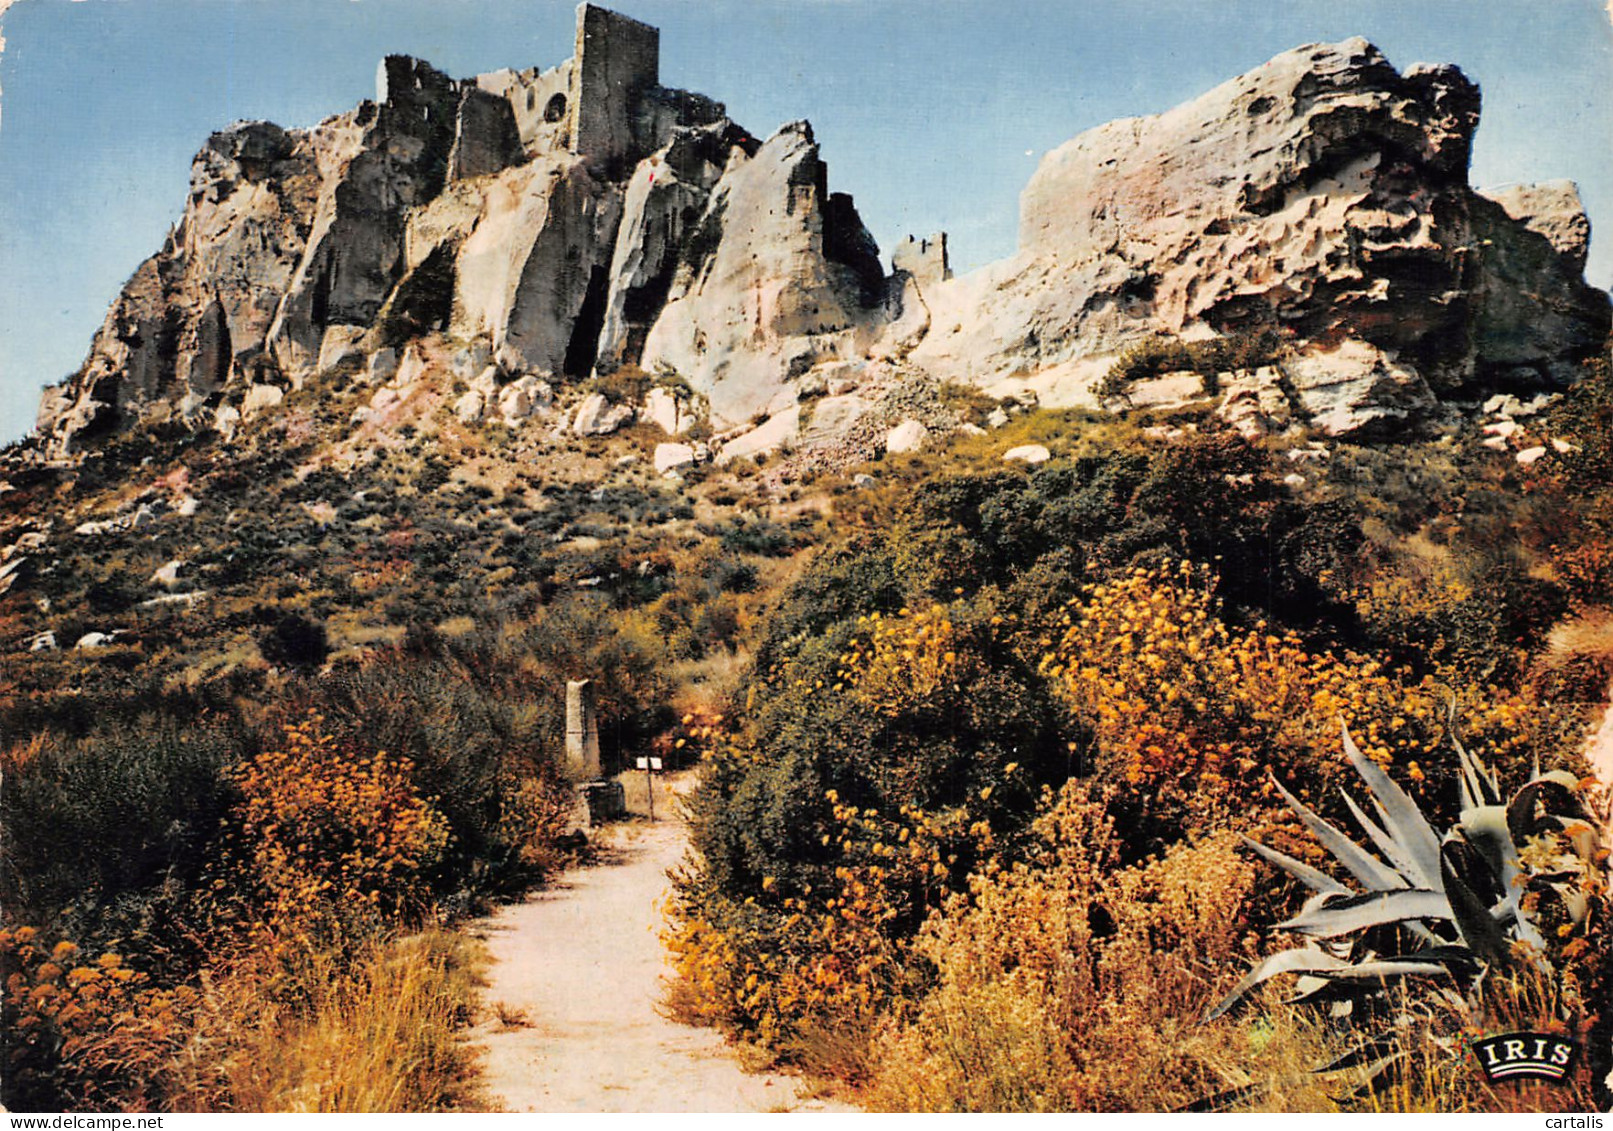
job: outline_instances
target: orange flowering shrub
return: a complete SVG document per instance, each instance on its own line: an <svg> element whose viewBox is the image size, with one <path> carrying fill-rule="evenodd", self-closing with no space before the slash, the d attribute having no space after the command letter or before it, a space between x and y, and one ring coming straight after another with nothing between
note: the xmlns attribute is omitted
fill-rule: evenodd
<svg viewBox="0 0 1613 1131"><path fill-rule="evenodd" d="M741 722L689 736L703 746L706 774L691 798L695 844L707 873L720 890L741 896L757 892L764 876L774 877L782 894L800 897L809 882L821 893L844 860L832 846L842 833L836 802L870 813L964 811L963 827L984 819L1000 829L1027 823L1039 783L1061 777L1068 761L1055 725L1059 713L1036 672L1004 638L993 610L957 601L847 620L832 632L803 643L779 669L753 681ZM975 862L965 854L952 874L959 880ZM900 927L917 929L920 911Z"/></svg>
<svg viewBox="0 0 1613 1131"><path fill-rule="evenodd" d="M318 717L285 728L283 745L263 753L234 772L243 797L234 818L245 848L248 877L260 894L260 926L274 932L306 933L328 928L354 913L397 918L421 910L429 899L424 873L438 860L449 842L446 822L429 801L420 797L411 779L411 762L342 749L321 728L322 720Z"/></svg>
<svg viewBox="0 0 1613 1131"><path fill-rule="evenodd" d="M1239 852L1230 825L1305 859L1322 852L1276 795L1271 775L1337 817L1341 719L1373 759L1396 768L1431 813L1450 808L1448 724L1450 689L1433 677L1414 679L1373 658L1315 648L1293 633L1228 622L1206 569L1179 564L1134 570L1087 588L1049 628L1024 623L1001 593L854 617L791 640L785 659L754 678L739 722L702 721L688 737L704 747L705 776L690 799L697 864L680 878L666 941L677 967L672 1004L684 1019L715 1025L843 1079L880 1079L912 1105L1124 1107L1143 1103L1146 1087L1100 1078L1122 1064L1187 1102L1215 1084L1209 1060L1185 1060L1198 1016L1259 943L1249 924L1278 917L1286 889L1255 890L1256 862ZM1463 739L1491 764L1512 769L1566 734L1558 717L1521 696L1486 687L1459 690ZM1031 829L1039 789L1090 774L1083 784ZM974 1064L932 1096L921 1082ZM878 1037L890 1025L902 1027L893 1044Z"/></svg>
<svg viewBox="0 0 1613 1131"><path fill-rule="evenodd" d="M1408 684L1380 662L1356 654L1311 650L1295 634L1270 631L1263 622L1244 630L1225 623L1207 571L1185 562L1174 568L1140 568L1092 588L1064 614L1062 635L1049 647L1041 665L1072 710L1092 730L1097 771L1123 785L1141 811L1165 823L1149 835L1168 841L1190 828L1204 829L1272 798L1267 772L1326 808L1337 807L1336 792L1328 787L1344 765L1336 750L1339 722L1347 724L1364 752L1386 766L1402 758L1404 774L1431 813L1447 810L1453 799L1424 787L1425 767L1450 759L1446 722L1452 693L1460 699L1464 742L1493 766L1519 769L1532 751L1554 750L1565 720L1519 695L1493 687L1454 689L1433 675Z"/></svg>
<svg viewBox="0 0 1613 1131"><path fill-rule="evenodd" d="M1551 546L1550 555L1554 570L1574 604L1581 606L1592 606L1606 601L1613 592L1613 542L1592 531L1585 531L1582 541L1568 545Z"/></svg>
<svg viewBox="0 0 1613 1131"><path fill-rule="evenodd" d="M974 737L983 729L971 710L992 702L980 689L1001 687L983 658L981 626L962 626L967 609L952 605L858 618L841 645L783 670L776 697L748 704L753 726L743 730L718 718L686 716L686 740L699 744L708 777L690 800L703 867L680 877L664 940L674 959L673 1007L686 1021L717 1026L844 1078L859 1077L869 1038L884 1016L915 992L910 940L927 914L997 842L992 823L1004 806L1031 796L1030 769L1012 760L1006 744L992 748ZM725 795L731 789L766 805L759 819L773 821L783 805L796 847L750 856L741 808ZM1015 705L1010 685L1002 704Z"/></svg>
<svg viewBox="0 0 1613 1131"><path fill-rule="evenodd" d="M0 976L5 983L0 1015L7 1103L17 1110L49 1110L75 1107L141 1109L158 1099L155 1082L189 1034L187 1023L200 998L186 985L170 991L152 986L147 976L128 967L120 955L108 952L91 961L69 940L47 945L33 927L0 930Z"/></svg>

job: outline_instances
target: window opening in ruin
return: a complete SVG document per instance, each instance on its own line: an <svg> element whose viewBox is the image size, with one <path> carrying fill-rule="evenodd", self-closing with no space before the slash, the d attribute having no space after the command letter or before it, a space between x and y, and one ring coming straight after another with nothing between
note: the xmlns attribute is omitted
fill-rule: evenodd
<svg viewBox="0 0 1613 1131"><path fill-rule="evenodd" d="M564 93L555 93L546 104L543 117L545 122L552 123L560 121L565 116L567 101Z"/></svg>

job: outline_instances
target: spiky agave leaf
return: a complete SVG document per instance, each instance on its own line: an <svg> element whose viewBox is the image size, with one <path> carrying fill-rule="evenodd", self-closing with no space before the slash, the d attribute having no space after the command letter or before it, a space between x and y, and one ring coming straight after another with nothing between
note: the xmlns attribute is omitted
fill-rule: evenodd
<svg viewBox="0 0 1613 1131"><path fill-rule="evenodd" d="M1402 877L1414 888L1426 888L1431 886L1412 857L1403 845L1399 844L1391 834L1370 817L1356 800L1346 791L1340 789L1340 796L1359 826L1378 850Z"/></svg>
<svg viewBox="0 0 1613 1131"><path fill-rule="evenodd" d="M1553 815L1550 820L1557 825L1559 831L1568 839L1576 855L1587 861L1593 860L1598 846L1598 838L1594 827L1583 817L1568 817Z"/></svg>
<svg viewBox="0 0 1613 1131"><path fill-rule="evenodd" d="M1468 885L1461 866L1463 844L1447 843L1442 852L1443 887L1456 926L1464 943L1480 958L1487 962L1504 966L1510 961L1510 950L1503 925L1492 915L1485 900Z"/></svg>
<svg viewBox="0 0 1613 1131"><path fill-rule="evenodd" d="M1414 800L1380 767L1360 751L1348 730L1341 722L1342 745L1347 758L1367 787L1382 821L1386 842L1378 845L1418 887L1437 890L1440 874L1439 838ZM1358 819L1365 821L1364 815L1358 813ZM1357 808L1348 796L1353 811Z"/></svg>
<svg viewBox="0 0 1613 1131"><path fill-rule="evenodd" d="M1240 838L1244 845L1280 869L1291 875L1313 891L1321 893L1352 894L1349 888L1325 873L1288 855L1245 836Z"/></svg>
<svg viewBox="0 0 1613 1131"><path fill-rule="evenodd" d="M1455 834L1476 849L1496 879L1500 892L1499 904L1513 924L1521 940L1543 951L1544 941L1522 908L1521 901L1525 888L1518 850L1511 837L1507 809L1501 805L1485 805L1462 812Z"/></svg>
<svg viewBox="0 0 1613 1131"><path fill-rule="evenodd" d="M1312 943L1303 947L1282 951L1267 957L1245 976L1206 1016L1206 1020L1213 1020L1225 1014L1253 989L1274 977L1287 973L1318 974L1332 979L1365 980L1384 980L1411 975L1437 975L1445 972L1445 967L1437 963L1404 960L1388 961L1375 960L1355 961L1338 957Z"/></svg>
<svg viewBox="0 0 1613 1131"><path fill-rule="evenodd" d="M1461 808L1465 810L1488 805L1500 805L1503 801L1498 776L1478 758L1470 754L1460 740L1456 720L1456 703L1454 697L1448 707L1448 728L1452 744L1458 755L1460 768Z"/></svg>
<svg viewBox="0 0 1613 1131"><path fill-rule="evenodd" d="M1304 824L1358 881L1372 891L1385 891L1413 887L1407 879L1355 843L1334 826L1307 807L1273 776L1269 777L1278 792Z"/></svg>
<svg viewBox="0 0 1613 1131"><path fill-rule="evenodd" d="M1507 806L1507 815L1509 830L1515 843L1524 843L1555 815L1550 809L1544 816L1537 812L1538 806L1556 801L1559 811L1578 815L1582 810L1574 799L1574 791L1578 785L1577 779L1565 771L1558 770L1543 774L1537 774L1514 794Z"/></svg>
<svg viewBox="0 0 1613 1131"><path fill-rule="evenodd" d="M1399 889L1399 890L1342 896L1326 893L1309 902L1299 914L1277 925L1281 928L1317 937L1337 937L1373 927L1413 920L1450 920L1451 908L1442 891L1423 889Z"/></svg>
<svg viewBox="0 0 1613 1131"><path fill-rule="evenodd" d="M1377 822L1346 792L1343 799L1364 831L1391 864L1382 861L1302 803L1273 776L1273 786L1305 825L1367 891L1358 893L1292 857L1246 840L1258 853L1315 891L1299 913L1279 926L1314 938L1335 939L1391 924L1402 925L1430 944L1418 955L1355 962L1312 945L1271 956L1255 967L1210 1015L1217 1017L1255 986L1282 973L1295 973L1330 983L1367 982L1412 974L1433 974L1487 962L1506 963L1510 953L1504 922L1498 920L1478 890L1489 891L1525 939L1531 930L1518 904L1520 885L1509 884L1518 873L1503 808L1482 803L1501 794L1493 771L1457 745L1462 765L1464 798L1482 802L1471 808L1472 835L1443 846L1414 800L1358 749L1346 726L1340 725L1345 754L1367 788ZM1433 934L1429 923L1451 923L1460 939L1460 946Z"/></svg>

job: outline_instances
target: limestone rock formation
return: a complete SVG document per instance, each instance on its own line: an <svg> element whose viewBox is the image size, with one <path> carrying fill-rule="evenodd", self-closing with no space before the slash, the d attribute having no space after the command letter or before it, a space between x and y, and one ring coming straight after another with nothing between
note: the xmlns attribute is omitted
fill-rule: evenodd
<svg viewBox="0 0 1613 1131"><path fill-rule="evenodd" d="M631 406L623 404L612 404L603 394L593 393L585 397L577 409L572 421L572 430L579 435L590 436L608 435L634 420L635 412Z"/></svg>
<svg viewBox="0 0 1613 1131"><path fill-rule="evenodd" d="M1031 444L1017 446L1009 449L1001 456L1004 462L1022 462L1033 465L1046 462L1052 457L1049 449L1042 445Z"/></svg>
<svg viewBox="0 0 1613 1131"><path fill-rule="evenodd" d="M573 343L574 330L587 328L578 324L602 261L608 257L619 212L618 192L594 178L585 162L576 157L541 157L486 184L472 233L454 252L451 329L458 337L490 339L501 365L557 377L565 373L586 376L592 361L591 343Z"/></svg>
<svg viewBox="0 0 1613 1131"><path fill-rule="evenodd" d="M885 450L891 454L901 454L916 451L922 448L929 436L929 431L921 421L910 419L906 419L890 430L885 439Z"/></svg>
<svg viewBox="0 0 1613 1131"><path fill-rule="evenodd" d="M140 422L167 422L240 438L310 379L375 387L365 427L395 427L401 405L442 403L468 424L494 414L520 422L557 390L592 378L661 381L643 410L671 436L703 418L730 437L721 460L860 425L867 375L885 366L1055 406L1112 407L1101 385L1119 351L1150 338L1275 337L1281 350L1207 383L1199 373L1155 374L1126 392L1135 406L1209 402L1249 436L1303 422L1337 433L1402 427L1449 399L1564 384L1608 338L1609 298L1582 280L1590 228L1573 186L1557 183L1478 194L1466 182L1479 90L1453 67L1416 66L1399 73L1364 39L1295 49L1171 112L1094 128L1047 154L1022 197L1019 253L1008 261L953 279L945 233L898 243L888 273L849 196L833 191L811 125L796 121L759 141L708 97L661 86L657 29L584 2L578 10L574 56L553 67L452 79L417 59L389 56L379 67L375 99L305 130L241 122L212 136L195 159L183 215L162 248L136 270L111 308L82 368L41 399L40 450L55 458ZM575 430L598 435L631 420L634 408L588 401L570 420ZM804 398L845 399L813 413L801 424ZM452 378L472 392L436 389Z"/></svg>
<svg viewBox="0 0 1613 1131"><path fill-rule="evenodd" d="M772 402L789 403L787 383L820 358L851 354L884 318L884 279L873 244L847 197L827 192L826 172L807 125L795 123L765 146L727 119L720 102L660 86L657 29L586 3L578 8L575 56L550 70L502 71L458 82L420 61L396 55L381 62L375 99L306 131L245 122L215 135L196 160L185 215L166 246L127 283L81 370L42 399L38 431L53 456L135 421L172 419L233 429L274 403L275 394L323 372L359 374L375 385L389 381L399 346L438 333L496 359L503 369L553 381L642 364L684 371L721 423L736 424Z"/></svg>
<svg viewBox="0 0 1613 1131"><path fill-rule="evenodd" d="M641 364L648 369L667 366L685 377L708 401L714 423L732 425L760 412L781 410L796 399L786 383L827 359L857 356L883 321L884 278L876 247L847 196L827 192L826 171L808 123L787 124L748 158L740 148L710 193L691 239L685 242L662 311L647 334Z"/></svg>
<svg viewBox="0 0 1613 1131"><path fill-rule="evenodd" d="M646 396L642 414L643 418L656 425L669 436L678 436L688 431L696 422L696 415L688 400L672 389L665 387L655 387Z"/></svg>
<svg viewBox="0 0 1613 1131"><path fill-rule="evenodd" d="M773 416L758 426L735 437L723 445L717 455L716 462L720 465L724 465L736 459L764 455L789 445L801 434L801 411L796 405Z"/></svg>
<svg viewBox="0 0 1613 1131"><path fill-rule="evenodd" d="M1537 184L1508 186L1498 190L1485 190L1482 194L1501 206L1510 217L1525 225L1530 231L1545 237L1555 251L1564 257L1569 270L1583 271L1589 251L1590 225L1576 185L1572 181L1561 180Z"/></svg>
<svg viewBox="0 0 1613 1131"><path fill-rule="evenodd" d="M1578 198L1565 189L1511 194L1498 204L1469 189L1466 169L1480 102L1478 89L1453 67L1414 66L1401 75L1365 40L1298 48L1163 115L1115 122L1089 131L1046 155L1022 198L1019 255L975 275L925 290L933 326L911 355L934 372L963 375L989 387L1038 389L1048 404L1083 403L1120 348L1150 336L1209 336L1278 329L1302 357L1298 372L1315 393L1299 409L1343 431L1409 415L1438 395L1495 385L1530 385L1567 378L1566 365L1598 349L1609 331L1608 296L1583 283Z"/></svg>
<svg viewBox="0 0 1613 1131"><path fill-rule="evenodd" d="M663 475L694 463L697 458L697 451L692 445L680 443L659 443L653 452L653 465L657 473Z"/></svg>

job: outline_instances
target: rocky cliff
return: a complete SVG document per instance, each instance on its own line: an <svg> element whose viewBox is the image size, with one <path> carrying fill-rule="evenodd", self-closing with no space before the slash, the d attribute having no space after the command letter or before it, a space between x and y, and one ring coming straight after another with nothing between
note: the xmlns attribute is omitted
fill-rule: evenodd
<svg viewBox="0 0 1613 1131"><path fill-rule="evenodd" d="M1034 388L1056 403L1095 403L1098 376L1122 347L1159 334L1199 339L1268 329L1292 346L1282 391L1296 412L1338 432L1424 410L1438 397L1570 381L1571 363L1603 346L1609 327L1608 297L1582 280L1588 224L1571 185L1518 190L1491 201L1467 185L1469 152L1480 109L1479 90L1452 66L1413 66L1401 75L1365 40L1298 48L1161 116L1113 122L1081 135L1046 155L1023 196L1019 255L973 277L934 288L927 296L935 324L914 355L932 369L963 371L984 384Z"/></svg>
<svg viewBox="0 0 1613 1131"><path fill-rule="evenodd" d="M214 135L196 158L184 215L161 251L141 265L113 306L81 370L44 397L37 431L55 455L135 422L167 420L234 425L320 372L389 373L408 344L429 339L486 348L498 381L580 379L628 365L677 366L720 423L744 422L774 399L783 381L809 360L851 354L883 319L884 281L875 248L848 197L832 193L809 126L794 123L763 143L726 118L721 103L658 85L657 30L586 3L579 8L575 56L549 71L501 72L456 82L418 60L390 56L379 68L376 99L305 131L245 122Z"/></svg>
<svg viewBox="0 0 1613 1131"><path fill-rule="evenodd" d="M952 278L943 237L901 244L889 275L849 196L832 192L810 125L792 122L764 141L747 134L710 98L660 86L656 29L584 3L573 57L553 68L453 80L420 61L393 56L380 65L375 100L304 131L242 122L212 137L196 158L182 220L115 301L82 369L44 396L38 430L44 450L56 456L137 422L172 421L229 431L317 375L398 383L401 354L411 387L472 357L478 406L496 404L509 386L573 389L628 368L663 377L657 416L678 422L692 400L720 432L772 416L770 437L795 434L801 398L829 391L833 418L850 427L865 402L845 395L883 377L961 380L1053 404L1147 403L1215 396L1257 407L1239 420L1307 422L1338 433L1405 421L1452 397L1561 383L1608 338L1608 296L1582 281L1589 227L1572 185L1531 186L1485 198L1467 185L1468 156L1480 105L1478 89L1451 66L1396 70L1365 40L1297 49L1162 116L1109 123L1049 152L1023 195L1019 254L969 277ZM1244 338L1259 332L1281 345L1281 360L1161 396L1104 382L1116 356L1144 341Z"/></svg>

